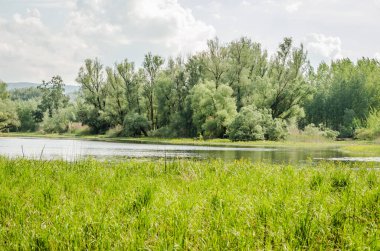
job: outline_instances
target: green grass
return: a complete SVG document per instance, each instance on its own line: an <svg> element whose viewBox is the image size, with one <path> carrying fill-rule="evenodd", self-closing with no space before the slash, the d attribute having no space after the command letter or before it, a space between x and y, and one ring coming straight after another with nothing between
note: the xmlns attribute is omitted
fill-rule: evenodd
<svg viewBox="0 0 380 251"><path fill-rule="evenodd" d="M111 249L116 250L135 249L160 250L213 250L256 249L293 250L297 249L314 250L380 250L380 172L369 164L338 164L323 162L315 166L302 167L259 163L254 164L247 161L224 162L220 161L193 161L189 160L153 161L102 162L91 160L70 163L61 161L40 161L0 158L0 250L58 250L96 250Z"/></svg>
<svg viewBox="0 0 380 251"><path fill-rule="evenodd" d="M121 142L146 143L169 144L184 144L189 145L212 146L225 146L248 147L302 147L317 148L336 147L345 146L353 144L359 144L368 143L365 141L335 141L324 139L323 140L311 138L291 138L285 141L261 141L233 142L228 139L215 139L201 140L194 138L168 138L146 137L135 138L121 137L110 137L106 135L93 135L63 134L45 134L37 132L32 133L0 133L0 137L32 137L55 138L70 138L94 140L106 141Z"/></svg>
<svg viewBox="0 0 380 251"><path fill-rule="evenodd" d="M378 144L367 144L365 145L351 145L342 147L341 150L347 152L354 154L352 155L369 156L380 156L380 145Z"/></svg>

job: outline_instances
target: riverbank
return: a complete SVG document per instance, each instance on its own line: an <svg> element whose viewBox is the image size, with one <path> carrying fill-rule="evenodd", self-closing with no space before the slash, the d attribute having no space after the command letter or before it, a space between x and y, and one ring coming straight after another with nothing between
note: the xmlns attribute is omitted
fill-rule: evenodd
<svg viewBox="0 0 380 251"><path fill-rule="evenodd" d="M60 161L35 161L23 159L14 160L0 158L0 242L5 250L22 249L147 249L152 250L171 249L195 250L246 249L261 250L265 249L278 250L315 249L319 250L354 249L379 249L380 176L378 172L365 163L352 165L323 162L315 166L302 167L290 165L279 165L239 161L228 163L221 161L155 161L101 162L90 160L71 163Z"/></svg>
<svg viewBox="0 0 380 251"><path fill-rule="evenodd" d="M317 149L328 148L337 149L352 156L373 157L380 156L380 145L378 142L370 141L360 141L354 140L336 141L318 138L309 138L293 139L285 141L260 141L238 142L233 142L227 139L213 139L205 140L190 138L161 138L145 137L137 138L115 137L110 137L106 135L88 135L66 134L53 134L31 133L0 133L0 137L29 137L61 139L74 139L89 140L113 142L141 143L160 144L186 145L205 146L245 147L255 147L288 148L313 148Z"/></svg>

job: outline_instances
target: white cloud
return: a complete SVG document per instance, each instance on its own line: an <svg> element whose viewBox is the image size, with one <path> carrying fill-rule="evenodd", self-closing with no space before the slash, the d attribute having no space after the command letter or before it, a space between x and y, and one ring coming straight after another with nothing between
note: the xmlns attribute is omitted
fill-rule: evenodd
<svg viewBox="0 0 380 251"><path fill-rule="evenodd" d="M211 26L207 25L201 21L195 19L190 10L182 7L177 0L132 0L127 2L123 1L97 0L97 2L82 0L71 13L71 20L68 26L70 30L81 36L91 36L102 42L108 42L113 44L138 43L145 42L143 43L159 44L174 53L182 52L189 52L196 49L208 39L215 36L215 29Z"/></svg>
<svg viewBox="0 0 380 251"><path fill-rule="evenodd" d="M99 57L103 62L105 58L108 65L122 58L111 58L114 57L128 57L132 60L142 59L144 54L151 50L164 56L175 55L180 52L185 53L193 52L205 47L206 40L215 36L215 29L194 17L190 9L183 8L176 0L132 0L128 1L120 0L69 0L65 3L66 19L62 27L54 28L49 25L49 19L44 19L44 11L47 4L49 13L57 2L53 0L49 0L38 6L42 9L28 9L25 14L15 13L12 18L0 19L0 77L7 81L41 81L57 74L61 75L66 82L73 82L80 66L85 58Z"/></svg>
<svg viewBox="0 0 380 251"><path fill-rule="evenodd" d="M327 61L338 59L343 57L342 52L342 43L340 38L335 36L327 36L323 34L311 33L304 40L306 48L313 59L317 61L317 62L322 60Z"/></svg>
<svg viewBox="0 0 380 251"><path fill-rule="evenodd" d="M378 53L375 53L374 58L378 59L379 61L380 59L380 52L376 52Z"/></svg>
<svg viewBox="0 0 380 251"><path fill-rule="evenodd" d="M300 7L302 4L302 2L292 2L288 4L285 7L286 11L292 13L298 11Z"/></svg>
<svg viewBox="0 0 380 251"><path fill-rule="evenodd" d="M61 31L56 32L50 29L42 22L40 13L38 9L28 9L25 14L14 14L12 19L0 22L0 30L2 31L0 41L0 75L4 80L19 81L31 81L38 82L49 79L54 75L61 75L66 80L72 82L75 77L73 75L73 67L79 67L79 60L81 60L92 50L88 50L91 46L81 39L71 34L65 33Z"/></svg>

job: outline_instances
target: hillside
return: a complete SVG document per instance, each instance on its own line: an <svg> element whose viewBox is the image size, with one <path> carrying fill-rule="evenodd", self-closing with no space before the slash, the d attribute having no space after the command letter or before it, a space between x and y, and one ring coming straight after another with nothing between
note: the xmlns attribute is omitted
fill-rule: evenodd
<svg viewBox="0 0 380 251"><path fill-rule="evenodd" d="M28 82L16 82L14 83L7 83L8 89L9 90L19 89L23 88L36 87L40 84ZM70 94L75 93L78 91L79 91L80 86L74 85L65 85L65 94Z"/></svg>

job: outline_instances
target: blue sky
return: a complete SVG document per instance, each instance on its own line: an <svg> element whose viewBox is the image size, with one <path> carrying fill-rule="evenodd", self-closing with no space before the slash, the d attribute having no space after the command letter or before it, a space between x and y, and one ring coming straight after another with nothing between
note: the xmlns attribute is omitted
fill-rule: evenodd
<svg viewBox="0 0 380 251"><path fill-rule="evenodd" d="M311 62L315 65L322 60L328 62L333 59L348 57L354 60L361 57L380 57L380 0L227 0L213 1L191 0L0 0L0 79L7 82L27 81L39 83L43 80L48 80L54 75L61 75L66 83L74 83L79 68L85 59L97 57L106 65L110 66L126 58L140 65L144 54L151 51L165 57L193 53L204 48L208 39L218 36L223 43L243 36L247 36L262 44L272 54L284 36L292 36L297 44L303 43L308 50Z"/></svg>

